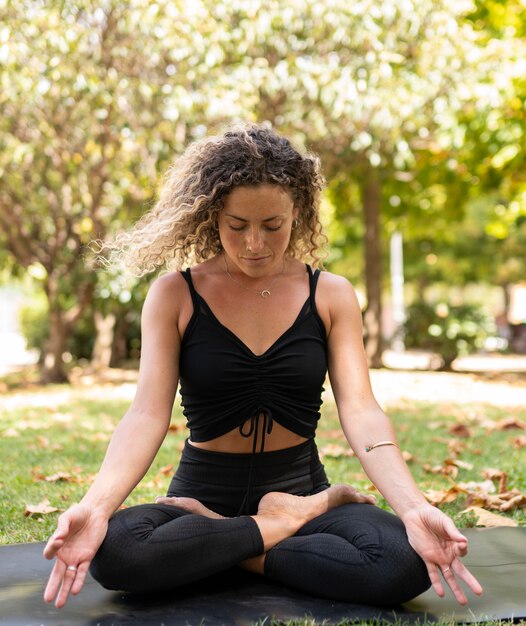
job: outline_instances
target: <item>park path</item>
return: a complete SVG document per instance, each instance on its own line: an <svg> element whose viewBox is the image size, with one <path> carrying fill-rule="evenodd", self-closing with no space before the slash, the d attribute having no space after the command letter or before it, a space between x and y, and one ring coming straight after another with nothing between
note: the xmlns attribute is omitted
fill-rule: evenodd
<svg viewBox="0 0 526 626"><path fill-rule="evenodd" d="M506 371L501 362L490 371L468 372L434 372L428 371L383 369L370 371L373 389L378 400L383 407L387 408L400 402L410 401L466 403L486 403L498 406L521 407L526 408L526 369L522 360L508 360L517 371ZM103 376L84 375L78 377L74 384L45 387L35 386L23 390L0 393L0 410L10 410L26 407L57 407L72 401L106 398L110 400L121 400L128 401L133 398L137 374L136 370L108 370ZM324 396L331 400L332 393L328 385Z"/></svg>

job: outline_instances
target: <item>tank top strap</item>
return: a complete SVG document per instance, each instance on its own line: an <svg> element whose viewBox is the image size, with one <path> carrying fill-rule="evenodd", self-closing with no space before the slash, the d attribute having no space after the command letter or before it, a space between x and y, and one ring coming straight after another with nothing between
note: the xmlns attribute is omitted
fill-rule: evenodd
<svg viewBox="0 0 526 626"><path fill-rule="evenodd" d="M190 268L186 268L188 269L181 271L181 274L187 283L188 285L194 309L194 312L198 312L200 308L199 296L198 295L193 284L193 281L191 276L191 272Z"/></svg>
<svg viewBox="0 0 526 626"><path fill-rule="evenodd" d="M306 266L309 277L309 298L311 310L315 313L317 310L315 302L315 295L318 281L320 274L320 270L316 269L313 273L311 266L307 264Z"/></svg>

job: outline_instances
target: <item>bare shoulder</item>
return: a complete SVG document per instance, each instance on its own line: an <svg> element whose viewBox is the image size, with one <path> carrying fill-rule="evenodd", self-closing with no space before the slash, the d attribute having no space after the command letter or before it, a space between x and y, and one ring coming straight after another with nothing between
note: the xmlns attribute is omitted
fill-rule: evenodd
<svg viewBox="0 0 526 626"><path fill-rule="evenodd" d="M144 306L144 312L147 314L150 310L155 311L156 316L168 316L172 318L177 318L180 312L186 308L190 297L187 284L185 280L180 272L173 272L160 276L153 282L148 291Z"/></svg>
<svg viewBox="0 0 526 626"><path fill-rule="evenodd" d="M325 311L332 322L339 314L354 315L361 315L360 308L356 292L351 282L343 276L326 271L322 271L320 275L317 292L317 306L320 312Z"/></svg>

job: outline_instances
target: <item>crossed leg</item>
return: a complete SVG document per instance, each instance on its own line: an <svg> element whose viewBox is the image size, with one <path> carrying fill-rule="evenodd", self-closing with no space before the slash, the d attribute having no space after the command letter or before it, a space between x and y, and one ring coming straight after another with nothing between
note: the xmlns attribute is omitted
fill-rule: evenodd
<svg viewBox="0 0 526 626"><path fill-rule="evenodd" d="M149 592L175 588L204 578L266 552L288 537L292 537L301 527L323 513L357 498L356 490L347 485L336 485L320 493L305 497L279 493L267 493L261 500L257 515L228 518L221 518L193 500L185 498L170 498L167 505L163 497L155 504L140 505L119 511L111 519L105 539L93 560L90 569L91 575L106 588L140 592Z"/></svg>

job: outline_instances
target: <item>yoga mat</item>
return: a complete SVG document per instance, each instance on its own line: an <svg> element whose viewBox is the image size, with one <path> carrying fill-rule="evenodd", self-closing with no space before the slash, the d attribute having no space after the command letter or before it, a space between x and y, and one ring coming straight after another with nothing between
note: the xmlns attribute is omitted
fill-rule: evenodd
<svg viewBox="0 0 526 626"><path fill-rule="evenodd" d="M0 547L0 624L11 626L112 626L133 624L145 626L203 625L249 625L260 622L300 620L307 617L320 624L337 624L348 621L381 619L393 623L401 619L410 623L443 620L467 623L495 619L526 618L526 528L464 529L470 543L470 553L464 561L484 587L486 592L481 599L468 594L469 602L467 607L458 606L450 593L442 600L430 590L407 604L388 609L315 598L275 584L259 576L236 569L210 578L200 583L169 593L145 596L106 591L89 577L79 596L71 598L62 610L43 603L42 594L52 564L42 558L43 543L25 544Z"/></svg>

